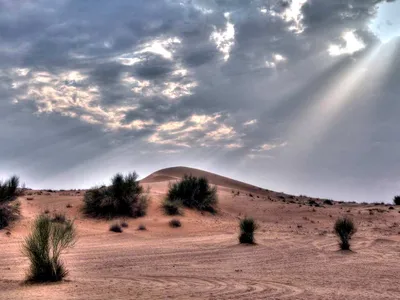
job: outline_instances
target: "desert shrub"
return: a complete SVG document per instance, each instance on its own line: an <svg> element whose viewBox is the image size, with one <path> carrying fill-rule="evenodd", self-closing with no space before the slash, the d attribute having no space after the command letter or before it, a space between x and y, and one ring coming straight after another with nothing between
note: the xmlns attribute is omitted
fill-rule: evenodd
<svg viewBox="0 0 400 300"><path fill-rule="evenodd" d="M346 217L338 218L334 226L334 230L336 234L340 239L340 243L339 244L341 249L344 250L348 250L350 249L350 245L349 241L354 233L356 232L356 228L353 222L350 218Z"/></svg>
<svg viewBox="0 0 400 300"><path fill-rule="evenodd" d="M105 217L110 218L118 216L140 217L145 215L148 207L148 198L144 193L143 188L137 180L138 175L134 172L125 176L118 174L113 177L111 186L106 187L94 188L86 192L84 196L84 205L83 209L86 214L95 217Z"/></svg>
<svg viewBox="0 0 400 300"><path fill-rule="evenodd" d="M68 220L63 223L56 223L51 220L49 216L44 215L40 215L35 220L31 234L26 239L23 248L23 252L28 258L30 262L30 266L27 278L28 281L37 282L52 282L62 280L68 273L68 272L60 258L61 253L66 249L73 246L76 240L76 232L73 222Z"/></svg>
<svg viewBox="0 0 400 300"><path fill-rule="evenodd" d="M19 185L19 178L16 176L12 176L12 177L4 182L0 181L0 203L10 202L14 200L18 197L19 193L18 189Z"/></svg>
<svg viewBox="0 0 400 300"><path fill-rule="evenodd" d="M325 201L324 199L324 204L329 205L333 205L333 204L332 200L326 199Z"/></svg>
<svg viewBox="0 0 400 300"><path fill-rule="evenodd" d="M16 220L18 218L20 211L20 203L18 202L9 203L5 202L7 203L0 203L0 229L7 227L11 222Z"/></svg>
<svg viewBox="0 0 400 300"><path fill-rule="evenodd" d="M17 176L13 176L4 182L0 181L0 229L1 229L7 226L18 217L19 213L19 207L20 209L19 203L15 201L20 194L19 187L19 179Z"/></svg>
<svg viewBox="0 0 400 300"><path fill-rule="evenodd" d="M129 224L125 221L123 221L120 223L121 227L126 228L130 227L129 226Z"/></svg>
<svg viewBox="0 0 400 300"><path fill-rule="evenodd" d="M240 221L240 225L239 223L240 229L239 242L243 244L253 244L255 243L254 236L254 232L257 230L258 226L256 222L255 222L253 218L252 218L247 217L241 220Z"/></svg>
<svg viewBox="0 0 400 300"><path fill-rule="evenodd" d="M190 175L185 175L180 181L175 183L170 186L166 199L171 202L181 204L189 208L197 209L203 211L215 212L217 203L217 192L215 187L211 187L207 179L203 177L197 177Z"/></svg>
<svg viewBox="0 0 400 300"><path fill-rule="evenodd" d="M123 232L122 228L120 223L114 223L110 225L109 230L110 231L119 233Z"/></svg>
<svg viewBox="0 0 400 300"><path fill-rule="evenodd" d="M316 201L311 199L311 200L308 201L308 205L310 206L314 206L318 203Z"/></svg>
<svg viewBox="0 0 400 300"><path fill-rule="evenodd" d="M55 213L51 220L52 222L59 223L65 223L67 220L65 214L61 213Z"/></svg>
<svg viewBox="0 0 400 300"><path fill-rule="evenodd" d="M396 205L400 205L400 196L395 196L393 200L394 204Z"/></svg>
<svg viewBox="0 0 400 300"><path fill-rule="evenodd" d="M168 200L164 200L162 204L162 207L166 215L180 215L182 214L180 206L180 203L176 202L173 202Z"/></svg>
<svg viewBox="0 0 400 300"><path fill-rule="evenodd" d="M144 224L140 224L137 229L137 230L142 231L143 231L147 230L146 226Z"/></svg>
<svg viewBox="0 0 400 300"><path fill-rule="evenodd" d="M173 219L169 222L169 226L173 228L181 227L182 226L180 220L176 219Z"/></svg>

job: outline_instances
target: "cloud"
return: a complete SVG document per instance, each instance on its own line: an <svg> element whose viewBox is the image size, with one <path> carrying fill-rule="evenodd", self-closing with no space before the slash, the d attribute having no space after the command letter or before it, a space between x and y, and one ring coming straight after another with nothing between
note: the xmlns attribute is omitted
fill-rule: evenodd
<svg viewBox="0 0 400 300"><path fill-rule="evenodd" d="M53 170L54 162L61 158L51 151L73 148L70 155L64 152L61 156L72 164L72 154L84 153L79 162L118 151L118 157L129 157L145 153L154 155L154 162L168 154L182 164L192 158L216 168L252 166L260 174L266 168L288 181L288 185L295 190L296 178L290 179L296 172L310 174L310 179L330 181L344 170L361 182L375 179L365 174L377 167L370 161L361 171L353 153L362 152L363 157L371 161L372 156L385 161L385 167L378 168L377 176L395 172L389 159L395 160L395 154L386 154L387 148L398 149L398 145L385 133L392 132L398 118L390 114L398 108L394 99L398 92L397 80L399 72L395 46L386 45L380 57L381 65L387 66L388 72L368 72L371 66L363 67L375 90L366 93L360 88L353 88L351 98L364 101L349 101L335 117L323 118L332 110L323 108L325 92L343 89L340 78L349 78L361 61L377 48L379 41L368 25L376 15L378 0L332 1L213 1L209 0L173 1L42 0L37 1L0 1L0 115L3 128L13 119L18 119L25 127L14 122L9 132L2 133L2 142L13 156L2 150L3 160L42 161L48 168L42 172L62 172L67 164ZM13 137L25 131L22 136L38 149L38 153L22 149L22 144ZM338 144L354 147L347 154L346 165L329 163L342 158L343 149ZM318 111L316 119L327 120L319 127L309 123L316 118L302 118L310 111ZM327 127L321 140L311 138L310 132ZM374 155L364 150L382 136L386 137L381 144L374 144ZM363 141L348 137L347 132L366 137ZM301 154L304 159L299 164L294 158ZM48 144L48 150L40 150L43 143ZM375 107L377 114L374 118L370 110ZM293 162L297 162L296 171L291 170ZM384 78L376 78L377 74L386 74Z"/></svg>

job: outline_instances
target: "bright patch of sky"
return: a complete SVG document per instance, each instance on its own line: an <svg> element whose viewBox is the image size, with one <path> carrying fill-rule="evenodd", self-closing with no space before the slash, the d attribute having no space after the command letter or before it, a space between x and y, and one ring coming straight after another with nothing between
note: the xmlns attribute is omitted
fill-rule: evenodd
<svg viewBox="0 0 400 300"><path fill-rule="evenodd" d="M211 38L216 44L218 49L224 54L224 60L226 61L229 59L230 55L231 48L233 47L234 43L235 31L234 24L230 22L229 17L229 13L225 13L224 15L227 20L226 29L221 31L216 29L213 33L212 32Z"/></svg>
<svg viewBox="0 0 400 300"><path fill-rule="evenodd" d="M334 45L336 44L331 45L328 49L329 54L332 56L337 56L345 54L352 54L361 50L365 48L365 45L362 40L357 37L353 31L349 31L345 33L344 33L342 37L345 43L344 45Z"/></svg>
<svg viewBox="0 0 400 300"><path fill-rule="evenodd" d="M379 37L382 42L387 42L396 37L400 36L400 4L399 0L394 2L385 2L380 4L378 10L377 17L371 22L370 27L373 32Z"/></svg>

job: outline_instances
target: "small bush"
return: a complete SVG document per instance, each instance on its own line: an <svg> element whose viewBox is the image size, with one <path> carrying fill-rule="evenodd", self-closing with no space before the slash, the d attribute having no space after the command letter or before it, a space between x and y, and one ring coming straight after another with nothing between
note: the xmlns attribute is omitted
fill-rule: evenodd
<svg viewBox="0 0 400 300"><path fill-rule="evenodd" d="M114 223L110 225L109 231L120 233L123 232L121 225L118 223Z"/></svg>
<svg viewBox="0 0 400 300"><path fill-rule="evenodd" d="M20 203L18 202L15 202L11 203L0 203L0 229L7 227L11 222L16 220L18 217L20 213Z"/></svg>
<svg viewBox="0 0 400 300"><path fill-rule="evenodd" d="M137 230L142 231L143 231L147 230L146 226L143 224L141 224L139 225Z"/></svg>
<svg viewBox="0 0 400 300"><path fill-rule="evenodd" d="M181 204L186 207L191 208L197 209L203 211L215 212L217 203L217 192L216 187L211 187L207 179L203 177L197 177L190 175L185 175L180 181L171 185L168 192L166 200L171 202Z"/></svg>
<svg viewBox="0 0 400 300"><path fill-rule="evenodd" d="M325 201L324 199L324 204L329 205L333 205L333 204L332 200L326 199Z"/></svg>
<svg viewBox="0 0 400 300"><path fill-rule="evenodd" d="M120 227L127 228L129 227L129 225L126 221L123 221L123 223L122 221L120 225L122 226Z"/></svg>
<svg viewBox="0 0 400 300"><path fill-rule="evenodd" d="M12 176L12 177L4 182L0 181L0 203L10 202L16 199L19 195L19 190L18 192L19 184L19 178L16 176Z"/></svg>
<svg viewBox="0 0 400 300"><path fill-rule="evenodd" d="M181 215L182 213L180 207L180 203L176 202L172 202L168 200L164 200L162 206L163 209L165 214L173 216L174 215Z"/></svg>
<svg viewBox="0 0 400 300"><path fill-rule="evenodd" d="M71 204L67 204L66 207L67 208L72 208L72 205Z"/></svg>
<svg viewBox="0 0 400 300"><path fill-rule="evenodd" d="M400 196L395 196L393 200L394 204L396 205L400 205Z"/></svg>
<svg viewBox="0 0 400 300"><path fill-rule="evenodd" d="M243 244L253 244L255 243L254 236L254 232L257 230L258 226L254 220L253 218L247 218L247 217L241 220L240 221L240 229L239 242Z"/></svg>
<svg viewBox="0 0 400 300"><path fill-rule="evenodd" d="M20 210L19 211L20 206L18 202L14 202L20 194L19 187L19 179L17 176L13 176L4 182L0 181L0 229L1 229L7 226L13 221L17 219L19 214Z"/></svg>
<svg viewBox="0 0 400 300"><path fill-rule="evenodd" d="M340 243L339 244L341 249L344 250L350 250L350 245L349 241L354 233L356 232L356 228L353 222L350 218L346 217L338 218L334 226L334 230L336 234L340 239Z"/></svg>
<svg viewBox="0 0 400 300"><path fill-rule="evenodd" d="M94 188L86 192L84 196L84 205L83 209L86 214L95 217L102 217L111 218L117 216L140 217L145 215L148 207L148 197L144 194L143 189L137 180L138 175L134 172L125 176L118 174L113 177L111 186L107 187Z"/></svg>
<svg viewBox="0 0 400 300"><path fill-rule="evenodd" d="M73 246L76 240L76 233L74 225L72 221L67 221L63 223L54 223L47 215L40 215L35 221L33 226L32 233L26 238L23 249L23 253L27 256L30 261L30 266L27 278L28 281L37 282L51 282L63 280L62 279L69 274L60 258L61 253L66 249Z"/></svg>
<svg viewBox="0 0 400 300"><path fill-rule="evenodd" d="M314 200L309 200L308 203L309 206L313 206L317 205L317 202Z"/></svg>
<svg viewBox="0 0 400 300"><path fill-rule="evenodd" d="M65 214L61 213L55 213L52 219L51 220L52 222L59 223L65 223L67 220Z"/></svg>
<svg viewBox="0 0 400 300"><path fill-rule="evenodd" d="M181 222L177 219L173 219L169 222L169 226L173 228L181 227Z"/></svg>

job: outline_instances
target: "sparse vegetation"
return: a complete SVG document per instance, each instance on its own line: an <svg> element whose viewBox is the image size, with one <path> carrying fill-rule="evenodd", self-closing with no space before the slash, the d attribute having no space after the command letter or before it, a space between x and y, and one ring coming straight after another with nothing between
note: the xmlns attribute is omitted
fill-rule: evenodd
<svg viewBox="0 0 400 300"><path fill-rule="evenodd" d="M110 218L118 216L139 217L144 216L146 213L148 205L148 198L145 194L142 187L137 180L138 175L134 172L125 176L118 174L113 177L111 186L105 187L94 188L86 192L84 198L84 205L83 209L86 214L95 217L103 217Z"/></svg>
<svg viewBox="0 0 400 300"><path fill-rule="evenodd" d="M182 226L180 220L176 219L173 219L169 222L169 226L173 228L181 227Z"/></svg>
<svg viewBox="0 0 400 300"><path fill-rule="evenodd" d="M326 199L326 201L325 199L323 203L327 205L333 205L333 201L328 199Z"/></svg>
<svg viewBox="0 0 400 300"><path fill-rule="evenodd" d="M400 196L398 195L399 196L395 196L393 200L393 201L395 205L400 205Z"/></svg>
<svg viewBox="0 0 400 300"><path fill-rule="evenodd" d="M197 209L203 211L215 212L217 203L217 192L215 187L211 187L207 179L203 177L197 177L190 175L185 175L180 181L171 185L168 192L166 200L170 202L185 206L189 208Z"/></svg>
<svg viewBox="0 0 400 300"><path fill-rule="evenodd" d="M334 226L334 230L336 234L340 239L340 243L339 244L341 249L344 250L350 250L350 244L349 242L351 238L356 231L356 227L351 219L347 217L338 218Z"/></svg>
<svg viewBox="0 0 400 300"><path fill-rule="evenodd" d="M239 242L243 244L253 244L255 243L254 236L254 232L257 230L258 226L256 222L255 222L253 218L252 218L247 217L241 220L240 221L240 229Z"/></svg>
<svg viewBox="0 0 400 300"><path fill-rule="evenodd" d="M110 225L109 231L120 233L123 232L122 228L120 223L114 223Z"/></svg>
<svg viewBox="0 0 400 300"><path fill-rule="evenodd" d="M6 227L13 221L18 217L20 210L20 206L18 202L15 202L20 193L19 189L19 179L17 176L13 176L4 182L0 181L0 229Z"/></svg>
<svg viewBox="0 0 400 300"><path fill-rule="evenodd" d="M144 231L148 229L146 227L144 224L140 224L138 227L139 232L140 231Z"/></svg>
<svg viewBox="0 0 400 300"><path fill-rule="evenodd" d="M61 253L66 249L73 246L76 241L76 233L74 225L72 221L67 220L63 223L53 222L48 215L41 215L36 218L33 227L32 232L26 239L24 244L23 253L29 258L30 264L30 268L28 273L27 280L33 282L53 282L62 280L68 273L68 272L60 258Z"/></svg>
<svg viewBox="0 0 400 300"><path fill-rule="evenodd" d="M180 215L182 214L180 206L180 203L176 201L177 202L172 202L168 200L164 200L162 206L163 209L165 214L168 215Z"/></svg>
<svg viewBox="0 0 400 300"><path fill-rule="evenodd" d="M61 213L55 213L52 219L51 220L52 222L59 223L65 223L67 220L65 214Z"/></svg>
<svg viewBox="0 0 400 300"><path fill-rule="evenodd" d="M122 221L120 225L122 226L120 227L127 228L129 227L129 225L126 221Z"/></svg>

